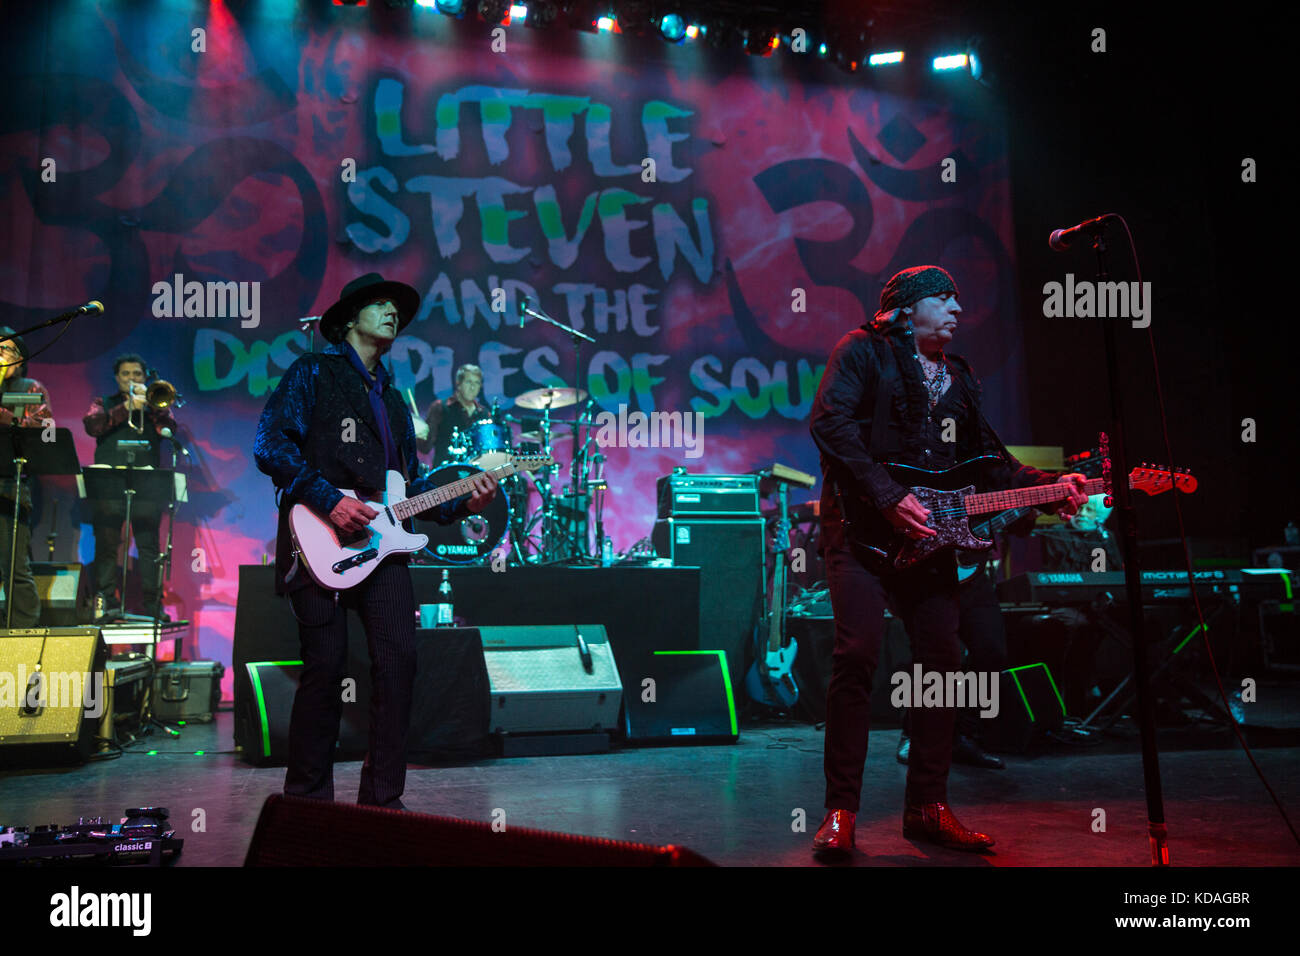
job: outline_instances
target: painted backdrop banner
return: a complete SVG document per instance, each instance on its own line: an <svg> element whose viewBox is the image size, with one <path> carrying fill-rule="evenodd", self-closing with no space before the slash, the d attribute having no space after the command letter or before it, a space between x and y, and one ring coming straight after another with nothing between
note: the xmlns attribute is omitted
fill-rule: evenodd
<svg viewBox="0 0 1300 956"><path fill-rule="evenodd" d="M607 446L606 528L620 552L652 531L655 479L681 465L694 472L738 473L777 461L819 473L806 419L828 351L840 336L872 316L884 280L902 266L937 261L955 274L965 309L954 350L968 356L983 380L991 417L1009 442L1026 441L1021 353L1016 321L1005 128L999 116L971 115L953 101L872 91L858 76L821 84L798 79L777 54L720 72L703 49L671 49L664 63L629 61L618 36L571 34L557 51L531 30L509 29L506 51L492 53L489 36L450 22L422 26L418 36L371 32L363 9L315 22L235 17L216 1L202 17L165 7L129 12L112 3L58 5L12 43L0 120L0 229L5 239L0 286L6 323L19 329L94 297L106 303L105 316L82 320L31 363L29 373L49 386L57 424L73 429L83 463L94 454L80 421L93 396L112 392L112 357L136 351L180 390L190 498L179 510L168 602L197 625L187 653L230 663L238 567L274 553L273 487L250 458L256 418L283 371L313 343L299 318L323 313L349 279L373 270L418 288L423 305L390 354L397 385L421 407L452 392L454 369L469 361L484 369L484 395L507 406L524 390L581 381L600 411L627 418L627 447ZM94 551L89 519L64 478L42 482L42 522L65 500L56 557L89 561ZM656 448L636 429L637 413L676 412L700 426L689 442ZM548 324L518 319L524 301L595 338L576 356L567 338ZM940 176L946 158L955 159L956 182ZM43 331L28 339L33 350L54 339ZM33 549L44 558L46 535L38 528ZM573 444L559 442L556 456L567 463Z"/></svg>

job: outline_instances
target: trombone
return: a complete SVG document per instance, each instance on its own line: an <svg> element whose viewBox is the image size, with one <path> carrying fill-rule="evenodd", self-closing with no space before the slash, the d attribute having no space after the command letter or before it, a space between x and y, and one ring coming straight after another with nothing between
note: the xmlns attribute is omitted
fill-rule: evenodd
<svg viewBox="0 0 1300 956"><path fill-rule="evenodd" d="M170 382L158 378L156 370L151 368L147 371L146 376L150 380L145 395L145 406L134 410L128 402L128 425L138 434L143 434L145 425L145 407L164 409L172 406L179 407L185 402Z"/></svg>

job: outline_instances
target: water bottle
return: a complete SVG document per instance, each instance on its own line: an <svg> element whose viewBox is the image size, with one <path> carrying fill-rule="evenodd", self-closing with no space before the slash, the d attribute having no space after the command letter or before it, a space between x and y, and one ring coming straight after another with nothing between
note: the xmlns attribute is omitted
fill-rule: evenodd
<svg viewBox="0 0 1300 956"><path fill-rule="evenodd" d="M452 627L454 623L453 614L453 601L452 588L450 583L448 570L444 569L442 573L442 581L439 587L439 599L436 626Z"/></svg>
<svg viewBox="0 0 1300 956"><path fill-rule="evenodd" d="M612 538L605 536L602 546L602 567L611 567L613 563L613 553Z"/></svg>

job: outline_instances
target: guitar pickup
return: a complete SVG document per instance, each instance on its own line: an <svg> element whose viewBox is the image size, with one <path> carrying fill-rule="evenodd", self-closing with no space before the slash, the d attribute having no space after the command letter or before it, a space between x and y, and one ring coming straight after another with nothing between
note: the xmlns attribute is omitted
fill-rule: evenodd
<svg viewBox="0 0 1300 956"><path fill-rule="evenodd" d="M363 564L378 557L378 549L371 548L346 559L339 561L332 565L332 570L336 573L341 573L346 570Z"/></svg>

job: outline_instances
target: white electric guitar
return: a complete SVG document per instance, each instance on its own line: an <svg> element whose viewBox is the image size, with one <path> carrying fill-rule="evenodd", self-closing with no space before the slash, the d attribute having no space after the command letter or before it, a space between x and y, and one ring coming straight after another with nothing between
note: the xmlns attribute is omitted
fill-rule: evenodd
<svg viewBox="0 0 1300 956"><path fill-rule="evenodd" d="M289 524L299 560L317 583L328 590L345 590L360 584L389 554L417 552L428 544L427 535L407 532L401 522L431 508L473 492L473 478L482 473L490 474L499 481L517 473L553 466L556 462L549 456L512 456L510 460L496 467L438 487L411 498L406 498L406 482L398 471L389 470L386 475L386 490L377 500L360 499L379 512L361 531L348 534L301 502L291 507ZM359 498L352 489L340 489L345 496Z"/></svg>

